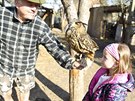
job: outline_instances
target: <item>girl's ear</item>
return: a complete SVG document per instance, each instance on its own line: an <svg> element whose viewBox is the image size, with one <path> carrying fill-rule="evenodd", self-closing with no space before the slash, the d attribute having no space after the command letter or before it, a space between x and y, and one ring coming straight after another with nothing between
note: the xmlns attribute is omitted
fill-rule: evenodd
<svg viewBox="0 0 135 101"><path fill-rule="evenodd" d="M116 64L119 64L119 61L116 61Z"/></svg>
<svg viewBox="0 0 135 101"><path fill-rule="evenodd" d="M119 63L119 61L116 61L114 65L116 67L118 67Z"/></svg>

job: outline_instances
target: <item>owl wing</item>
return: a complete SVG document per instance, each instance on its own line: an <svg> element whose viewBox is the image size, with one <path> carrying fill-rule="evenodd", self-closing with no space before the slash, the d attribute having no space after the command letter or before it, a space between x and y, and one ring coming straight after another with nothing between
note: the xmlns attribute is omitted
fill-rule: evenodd
<svg viewBox="0 0 135 101"><path fill-rule="evenodd" d="M97 50L99 49L99 48L95 41L86 33L85 34L81 34L79 38L78 39L78 43L80 47L80 48L82 51L82 53L93 53Z"/></svg>

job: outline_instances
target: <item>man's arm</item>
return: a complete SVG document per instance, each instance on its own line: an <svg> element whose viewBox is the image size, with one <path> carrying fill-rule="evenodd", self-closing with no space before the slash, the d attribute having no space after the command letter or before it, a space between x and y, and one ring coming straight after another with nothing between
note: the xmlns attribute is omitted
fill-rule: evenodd
<svg viewBox="0 0 135 101"><path fill-rule="evenodd" d="M47 50L59 64L63 67L67 69L77 68L78 69L82 69L83 67L80 63L75 61L74 63L69 53L62 43L61 43L55 35L51 33L51 31L49 29L45 31L48 31L43 34L45 35L40 36L40 41L42 42L40 42Z"/></svg>

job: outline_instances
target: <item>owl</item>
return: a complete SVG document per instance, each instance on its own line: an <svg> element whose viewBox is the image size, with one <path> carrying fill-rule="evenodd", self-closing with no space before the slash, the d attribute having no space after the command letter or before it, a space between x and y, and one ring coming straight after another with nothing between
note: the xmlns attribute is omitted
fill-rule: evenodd
<svg viewBox="0 0 135 101"><path fill-rule="evenodd" d="M68 25L65 31L65 35L66 39L69 44L70 48L74 50L77 54L79 54L78 58L79 57L80 59L80 56L84 56L90 59L91 60L93 60L94 59L95 51L99 49L98 45L97 44L89 35L86 30L85 24L83 22L76 20L78 21L74 21Z"/></svg>

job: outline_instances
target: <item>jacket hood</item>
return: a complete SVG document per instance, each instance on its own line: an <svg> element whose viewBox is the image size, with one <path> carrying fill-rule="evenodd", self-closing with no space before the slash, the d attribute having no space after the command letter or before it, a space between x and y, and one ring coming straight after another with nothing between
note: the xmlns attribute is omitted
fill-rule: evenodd
<svg viewBox="0 0 135 101"><path fill-rule="evenodd" d="M127 82L123 84L124 83L120 83L121 86L125 88L130 92L134 90L132 89L135 89L135 82L134 78L132 74L129 74L128 77L128 81Z"/></svg>

